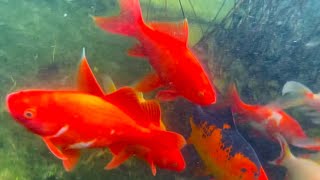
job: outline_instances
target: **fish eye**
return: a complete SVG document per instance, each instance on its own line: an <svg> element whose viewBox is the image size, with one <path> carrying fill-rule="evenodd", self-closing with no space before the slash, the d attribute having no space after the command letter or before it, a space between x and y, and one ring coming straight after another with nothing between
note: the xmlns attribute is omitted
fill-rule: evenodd
<svg viewBox="0 0 320 180"><path fill-rule="evenodd" d="M31 108L29 108L25 110L23 114L26 119L31 119L35 117L35 113L36 113L35 109Z"/></svg>

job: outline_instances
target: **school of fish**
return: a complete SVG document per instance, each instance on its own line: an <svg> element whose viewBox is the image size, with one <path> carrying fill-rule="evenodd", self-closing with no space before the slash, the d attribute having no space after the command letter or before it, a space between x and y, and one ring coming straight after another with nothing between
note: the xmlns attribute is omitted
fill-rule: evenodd
<svg viewBox="0 0 320 180"><path fill-rule="evenodd" d="M281 101L275 101L265 105L251 105L242 101L235 84L231 84L223 99L218 99L219 93L213 83L213 78L209 76L201 62L188 45L188 21L185 19L180 22L144 22L139 0L119 0L120 15L111 17L92 17L95 24L107 33L117 34L137 39L137 44L128 51L128 55L144 59L149 63L153 70L132 87L126 86L117 89L110 80L107 93L100 86L89 65L84 51L78 69L76 77L76 86L68 89L25 89L9 93L6 98L7 110L13 119L32 133L40 137L52 154L61 161L66 171L71 171L76 167L83 149L108 149L112 156L110 162L106 164L105 169L110 170L116 168L133 156L147 163L150 167L152 174L156 176L157 168L180 172L184 171L187 166L184 155L181 151L187 144L195 149L203 165L203 175L209 176L217 180L267 180L268 176L254 149L238 130L238 126L248 125L251 133L281 146L280 157L268 163L277 166L284 166L287 170L286 180L320 180L320 154L320 138L308 136L299 122L285 111L287 108L306 107L306 113L314 124L320 124L320 115L320 94L316 94L299 82L289 81L283 87ZM190 114L190 121L191 133L185 137L181 134L168 130L162 120L163 116L159 101L173 101L180 97L187 100L194 109ZM296 156L291 153L289 145L308 150L313 152ZM159 88L154 99L144 99L142 94L153 91ZM185 121L189 119L180 119Z"/></svg>

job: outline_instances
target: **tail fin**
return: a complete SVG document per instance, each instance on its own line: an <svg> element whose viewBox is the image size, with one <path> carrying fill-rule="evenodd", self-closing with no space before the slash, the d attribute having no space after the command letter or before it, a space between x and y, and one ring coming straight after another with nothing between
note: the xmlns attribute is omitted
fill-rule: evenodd
<svg viewBox="0 0 320 180"><path fill-rule="evenodd" d="M313 97L314 94L313 93L309 88L302 84L298 82L292 81L287 81L283 87L282 92L283 97L279 100L281 100L280 103L281 106L286 109L289 108L303 105L305 102L305 98L308 97Z"/></svg>
<svg viewBox="0 0 320 180"><path fill-rule="evenodd" d="M258 180L268 180L268 177L266 173L262 167L261 166Z"/></svg>
<svg viewBox="0 0 320 180"><path fill-rule="evenodd" d="M243 102L240 97L237 91L236 85L233 82L229 88L229 90L228 95L229 93L232 109L233 112L241 113L242 111L251 107L251 106Z"/></svg>
<svg viewBox="0 0 320 180"><path fill-rule="evenodd" d="M290 150L290 148L285 139L282 135L278 134L276 134L276 137L278 141L279 142L281 147L281 151L280 156L276 159L270 162L271 164L280 165L282 164L285 159L292 158L294 157Z"/></svg>
<svg viewBox="0 0 320 180"><path fill-rule="evenodd" d="M297 147L298 147L314 151L320 151L320 139L318 138L307 138L303 139L296 139L291 142L291 144Z"/></svg>
<svg viewBox="0 0 320 180"><path fill-rule="evenodd" d="M120 13L119 16L109 17L93 17L94 20L97 25L104 30L109 32L112 33L124 35L129 36L134 36L136 35L138 30L141 25L145 25L144 24L142 16L141 9L139 2L139 0L119 0L120 9Z"/></svg>
<svg viewBox="0 0 320 180"><path fill-rule="evenodd" d="M282 95L289 94L300 94L302 95L306 93L312 93L312 92L309 88L302 84L298 82L294 81L288 81L288 83L287 81L283 87L282 91Z"/></svg>

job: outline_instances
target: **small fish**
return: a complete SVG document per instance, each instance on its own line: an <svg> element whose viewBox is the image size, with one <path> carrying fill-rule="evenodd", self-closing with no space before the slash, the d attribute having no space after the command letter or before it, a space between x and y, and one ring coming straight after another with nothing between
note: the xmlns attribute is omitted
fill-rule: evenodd
<svg viewBox="0 0 320 180"><path fill-rule="evenodd" d="M298 122L281 108L275 104L263 105L250 105L243 102L240 98L235 85L232 85L230 89L230 95L232 103L232 112L240 116L240 118L237 118L237 122L241 124L250 124L252 128L260 134L272 140L275 140L274 135L279 132L289 143L295 146L312 150L320 150L320 141L317 139L308 138L304 131Z"/></svg>
<svg viewBox="0 0 320 180"><path fill-rule="evenodd" d="M309 88L302 84L298 82L294 81L290 81L286 82L282 90L282 95L287 98L283 101L286 103L283 103L285 108L295 107L297 106L301 106L305 105L309 108L304 108L304 111L308 113L306 115L313 117L312 121L317 124L319 124L320 122L320 93L314 94ZM316 112L312 112L313 109Z"/></svg>
<svg viewBox="0 0 320 180"><path fill-rule="evenodd" d="M215 107L204 108L196 107L193 113L193 118L191 118L190 122L192 130L190 137L187 142L193 144L204 163L207 174L213 176L215 180L225 180L229 179L236 180L267 180L268 178L264 171L254 150L251 146L241 135L235 126L230 107L226 107L222 109L215 109Z"/></svg>
<svg viewBox="0 0 320 180"><path fill-rule="evenodd" d="M144 78L136 87L137 91L148 92L164 86L167 90L162 90L157 93L157 98L161 100L169 101L174 99L179 96L183 97L194 103L201 105L208 105L216 103L216 94L215 89L208 76L195 54L189 49L187 44L188 36L188 24L186 20L179 23L163 22L151 22L147 24L143 21L139 0L119 0L120 7L121 11L119 16L111 17L95 17L93 18L97 25L104 30L111 33L135 37L140 43L129 50L129 55L148 58L149 62L155 71Z"/></svg>
<svg viewBox="0 0 320 180"><path fill-rule="evenodd" d="M275 160L271 162L272 164L279 165L283 166L287 168L287 174L286 179L289 180L304 180L302 179L309 180L316 180L320 179L320 165L315 162L308 159L297 157L294 156L291 152L289 146L286 141L284 137L277 133L276 137L279 142L281 146L281 152L280 157Z"/></svg>
<svg viewBox="0 0 320 180"><path fill-rule="evenodd" d="M159 151L164 150L166 153L168 149L178 151L186 144L185 139L179 134L167 131L160 128L160 122L161 116L159 104L154 101L145 101L141 103L136 93L132 88L124 87L110 94L105 95L100 87L87 63L84 55L79 67L78 82L78 90L41 90L33 89L20 91L9 94L6 101L8 111L15 120L33 133L40 135L49 149L55 156L63 161L64 168L68 171L72 170L78 161L80 154L80 150L86 148L102 148L111 147L115 144L136 145L148 149L150 155L154 151L158 151L152 155L160 154ZM129 157L128 156L116 164L117 167ZM180 158L178 163L185 163L181 153ZM152 161L163 158L159 156L153 157ZM112 166L115 162L111 161L106 168Z"/></svg>

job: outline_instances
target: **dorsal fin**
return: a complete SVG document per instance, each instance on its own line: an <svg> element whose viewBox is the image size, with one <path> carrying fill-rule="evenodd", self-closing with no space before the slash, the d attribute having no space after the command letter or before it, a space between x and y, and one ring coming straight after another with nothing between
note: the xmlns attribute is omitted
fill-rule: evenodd
<svg viewBox="0 0 320 180"><path fill-rule="evenodd" d="M122 88L121 88L115 92L105 96L104 99L109 102L116 106L124 112L134 120L140 125L144 127L149 127L151 124L160 127L160 123L161 113L160 106L157 102L153 101L148 101L140 102L139 98L137 95L136 91L129 87L124 87Z"/></svg>
<svg viewBox="0 0 320 180"><path fill-rule="evenodd" d="M96 79L89 65L85 55L85 50L83 47L83 53L81 61L79 66L77 80L77 87L79 91L97 96L102 97L104 96L104 93Z"/></svg>
<svg viewBox="0 0 320 180"><path fill-rule="evenodd" d="M187 44L188 40L188 23L187 19L182 20L184 21L176 22L149 22L148 25L155 30L156 30L169 35Z"/></svg>

